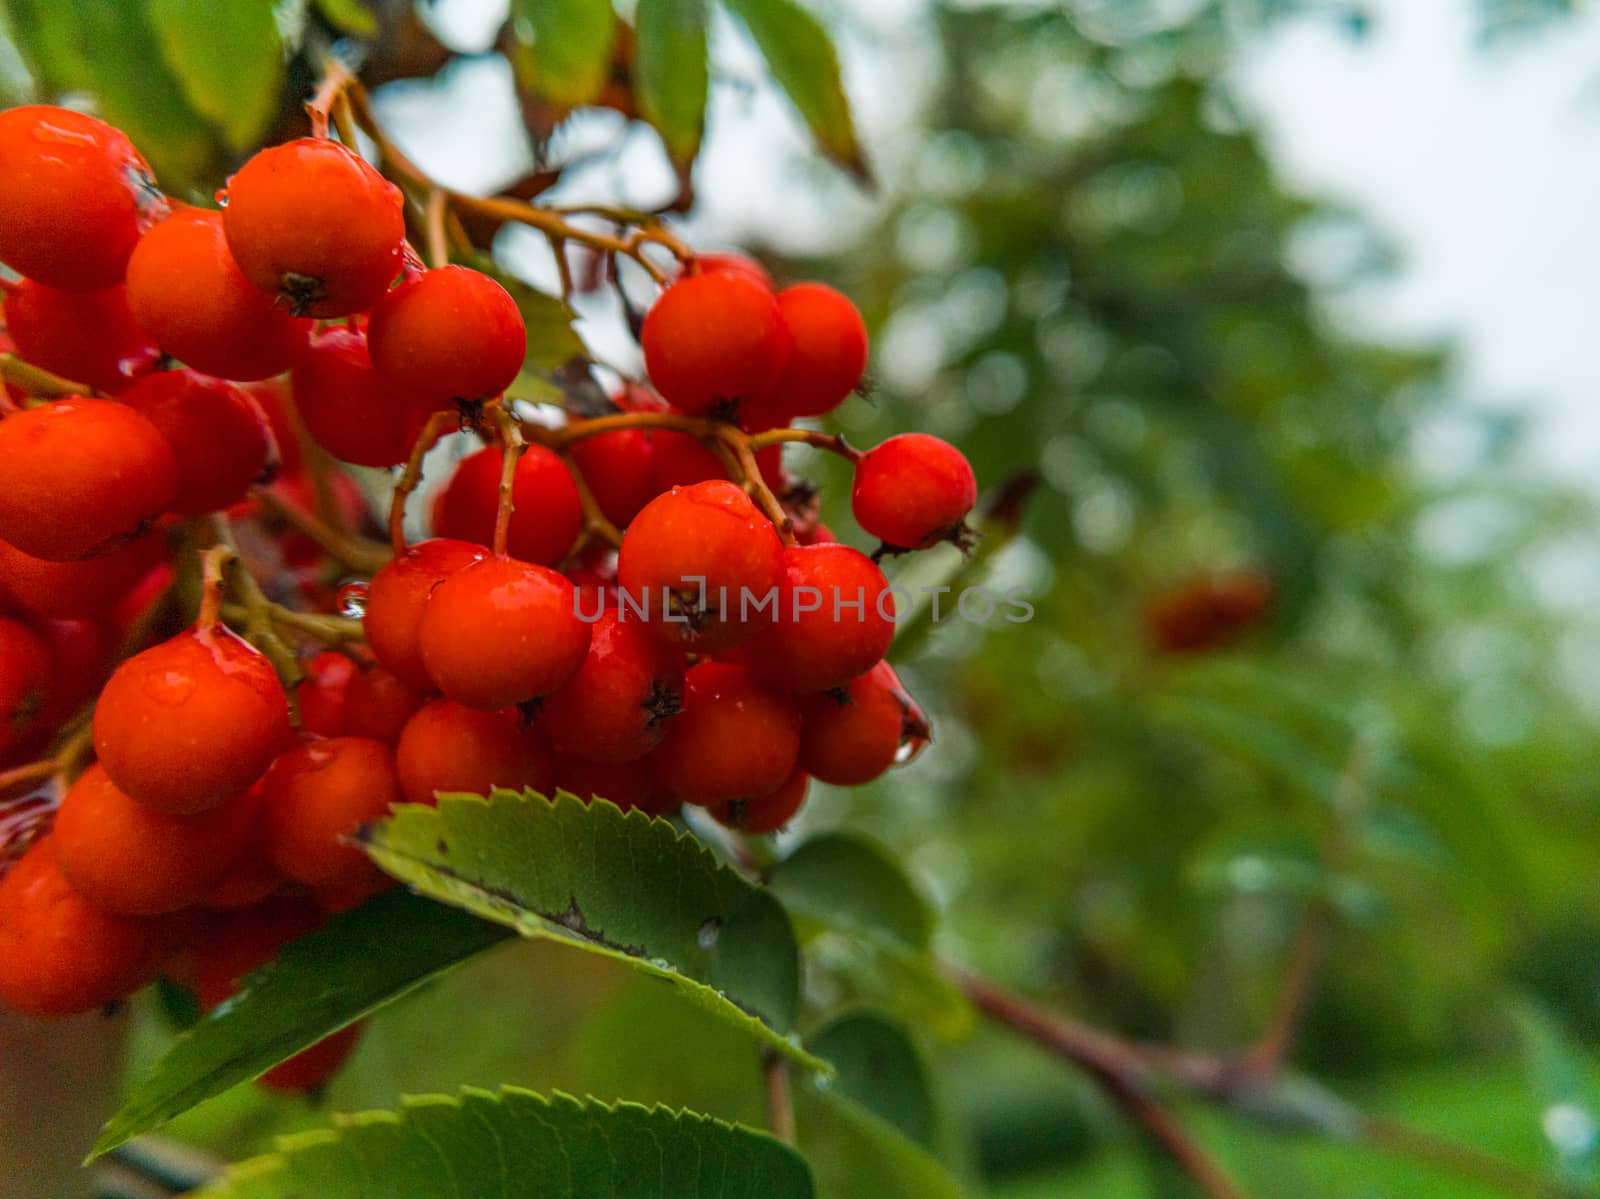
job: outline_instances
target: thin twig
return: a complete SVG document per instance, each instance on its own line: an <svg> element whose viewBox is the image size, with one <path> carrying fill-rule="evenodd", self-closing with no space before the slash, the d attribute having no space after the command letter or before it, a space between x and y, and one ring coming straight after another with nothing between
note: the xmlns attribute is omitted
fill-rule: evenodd
<svg viewBox="0 0 1600 1199"><path fill-rule="evenodd" d="M258 488L252 493L263 508L309 538L332 558L351 570L365 574L373 574L389 561L392 555L383 543L345 535L331 528L317 517L268 488Z"/></svg>
<svg viewBox="0 0 1600 1199"><path fill-rule="evenodd" d="M519 423L500 403L491 406L488 413L500 436L502 448L502 464L498 486L496 514L491 545L494 555L505 556L507 549L511 519L515 509L515 486L517 466L526 447Z"/></svg>
<svg viewBox="0 0 1600 1199"><path fill-rule="evenodd" d="M406 553L407 545L404 529L405 507L408 498L421 481L424 457L458 418L451 411L443 410L431 415L417 436L404 471L395 484L389 511L388 528L392 548L395 555Z"/></svg>
<svg viewBox="0 0 1600 1199"><path fill-rule="evenodd" d="M773 1136L789 1145L796 1144L796 1126L790 1075L789 1061L775 1050L763 1049L762 1054L762 1068L769 1118L769 1126Z"/></svg>
<svg viewBox="0 0 1600 1199"><path fill-rule="evenodd" d="M429 191L424 210L425 218L426 244L429 266L435 268L447 265L449 261L449 252L445 218L448 208L448 198L442 189L435 187Z"/></svg>
<svg viewBox="0 0 1600 1199"><path fill-rule="evenodd" d="M30 363L13 353L0 353L0 378L21 388L31 396L46 398L56 398L68 396L92 396L95 392L86 384L67 379Z"/></svg>
<svg viewBox="0 0 1600 1199"><path fill-rule="evenodd" d="M750 450L757 452L775 445L790 443L799 443L839 455L849 461L856 462L862 457L862 452L850 445L842 435L804 428L785 427L768 430L749 436Z"/></svg>

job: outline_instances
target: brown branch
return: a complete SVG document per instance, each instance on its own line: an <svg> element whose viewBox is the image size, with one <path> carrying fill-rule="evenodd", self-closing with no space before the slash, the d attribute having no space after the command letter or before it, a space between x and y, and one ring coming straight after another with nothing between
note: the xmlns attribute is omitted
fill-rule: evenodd
<svg viewBox="0 0 1600 1199"><path fill-rule="evenodd" d="M390 504L388 527L392 550L396 556L405 553L407 546L404 530L405 503L421 481L424 458L451 425L459 419L454 413L445 410L433 413L419 432L402 475L396 482Z"/></svg>
<svg viewBox="0 0 1600 1199"><path fill-rule="evenodd" d="M331 557L349 569L365 574L373 574L389 561L392 555L382 543L363 538L348 536L333 529L317 517L268 488L258 488L252 493L263 508L312 540Z"/></svg>
<svg viewBox="0 0 1600 1199"><path fill-rule="evenodd" d="M0 378L18 386L31 396L46 398L56 398L68 396L91 396L95 394L89 385L67 379L30 363L13 353L0 353Z"/></svg>
<svg viewBox="0 0 1600 1199"><path fill-rule="evenodd" d="M797 1133L788 1059L774 1050L764 1049L762 1053L762 1070L769 1116L769 1126L773 1136L791 1146L796 1143Z"/></svg>

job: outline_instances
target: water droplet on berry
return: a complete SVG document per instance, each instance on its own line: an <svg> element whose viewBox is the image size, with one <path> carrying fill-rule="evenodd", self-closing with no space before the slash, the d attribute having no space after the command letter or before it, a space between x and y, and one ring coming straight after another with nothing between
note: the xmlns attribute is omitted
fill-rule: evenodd
<svg viewBox="0 0 1600 1199"><path fill-rule="evenodd" d="M929 741L925 738L916 737L903 742L897 749L893 761L895 765L904 765L915 759L926 747Z"/></svg>
<svg viewBox="0 0 1600 1199"><path fill-rule="evenodd" d="M228 206L229 198L229 189L225 187L215 191L214 198L219 206L225 208Z"/></svg>
<svg viewBox="0 0 1600 1199"><path fill-rule="evenodd" d="M340 615L353 618L360 618L365 615L368 599L368 586L365 582L351 581L341 585L336 594L336 608Z"/></svg>

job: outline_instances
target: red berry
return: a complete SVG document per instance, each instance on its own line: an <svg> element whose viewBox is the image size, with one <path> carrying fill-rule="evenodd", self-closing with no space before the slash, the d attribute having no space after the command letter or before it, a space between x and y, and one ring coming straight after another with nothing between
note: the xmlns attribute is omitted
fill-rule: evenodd
<svg viewBox="0 0 1600 1199"><path fill-rule="evenodd" d="M638 808L650 815L663 814L674 806L663 794L649 763L641 760L621 763L597 763L569 755L557 754L554 768L556 788L570 793L586 803L599 799L608 800L624 810Z"/></svg>
<svg viewBox="0 0 1600 1199"><path fill-rule="evenodd" d="M470 707L493 710L548 695L575 674L589 649L591 629L576 613L574 589L566 578L549 568L504 557L491 557L442 582L429 596L422 618L419 643L429 679L447 696Z"/></svg>
<svg viewBox="0 0 1600 1199"><path fill-rule="evenodd" d="M286 476L299 472L302 465L299 442L291 412L290 384L286 378L277 377L240 384L244 390L255 400L267 419L277 446L282 470Z"/></svg>
<svg viewBox="0 0 1600 1199"><path fill-rule="evenodd" d="M230 383L189 370L176 370L147 375L121 393L119 401L148 418L171 446L177 469L177 493L168 507L179 514L198 514L225 509L242 500L251 486L268 480L276 464L276 446L264 414L246 391Z"/></svg>
<svg viewBox="0 0 1600 1199"><path fill-rule="evenodd" d="M794 770L799 748L800 714L792 700L760 687L745 668L736 665L707 662L691 668L686 677L684 712L669 722L665 738L650 759L667 794L676 801L707 806L768 795L779 788Z"/></svg>
<svg viewBox="0 0 1600 1199"><path fill-rule="evenodd" d="M803 721L799 757L800 768L823 782L844 786L860 785L878 777L893 765L908 734L911 716L888 665L882 662L871 671L851 681L848 686L806 697L802 702Z"/></svg>
<svg viewBox="0 0 1600 1199"><path fill-rule="evenodd" d="M370 738L392 745L397 741L409 719L429 698L428 693L412 686L384 667L376 666L356 674L349 687L345 731L350 735Z"/></svg>
<svg viewBox="0 0 1600 1199"><path fill-rule="evenodd" d="M508 530L507 553L511 558L548 566L556 565L569 553L584 523L578 488L565 464L550 450L536 445L525 448L517 462L513 484L513 512ZM486 447L465 458L433 503L432 518L436 535L490 545L497 513L502 457L500 447Z"/></svg>
<svg viewBox="0 0 1600 1199"><path fill-rule="evenodd" d="M380 742L362 737L313 738L279 756L263 778L261 827L268 860L285 878L314 888L354 883L372 878L378 872L364 852L343 842L362 824L382 818L401 797L392 750Z"/></svg>
<svg viewBox="0 0 1600 1199"><path fill-rule="evenodd" d="M548 697L541 709L541 726L559 752L599 762L627 762L641 757L660 743L668 720L681 710L684 682L683 652L654 638L641 622L621 620L615 611L605 611L593 625L588 655L571 679Z"/></svg>
<svg viewBox="0 0 1600 1199"><path fill-rule="evenodd" d="M168 354L200 372L233 380L260 380L284 372L310 330L310 322L293 318L246 278L229 253L220 212L182 206L143 236L127 267L127 304L140 327Z"/></svg>
<svg viewBox="0 0 1600 1199"><path fill-rule="evenodd" d="M308 433L333 456L345 462L372 467L387 467L406 462L425 418L416 393L385 378L373 367L365 335L343 327L316 331L300 355L291 374L294 402Z"/></svg>
<svg viewBox="0 0 1600 1199"><path fill-rule="evenodd" d="M773 286L772 276L761 263L746 255L735 252L713 252L696 255L689 265L688 270L691 274L726 273L743 275L771 290Z"/></svg>
<svg viewBox="0 0 1600 1199"><path fill-rule="evenodd" d="M804 804L809 780L804 771L796 770L778 789L766 795L748 799L736 800L714 806L711 813L717 820L728 827L750 834L764 834L776 832L789 822Z"/></svg>
<svg viewBox="0 0 1600 1199"><path fill-rule="evenodd" d="M50 671L45 701L39 712L37 726L39 730L55 729L97 694L110 668L113 645L108 631L95 622L84 619L53 619L40 622L33 631L47 651Z"/></svg>
<svg viewBox="0 0 1600 1199"><path fill-rule="evenodd" d="M750 664L764 685L805 695L838 686L870 670L887 652L895 631L893 597L882 572L867 556L845 545L792 546L785 549L785 579L779 590L777 619L760 630L749 644Z"/></svg>
<svg viewBox="0 0 1600 1199"><path fill-rule="evenodd" d="M45 560L28 555L0 540L0 597L19 611L40 618L97 618L106 615L151 572L165 548L163 539L154 531L92 559L63 562Z"/></svg>
<svg viewBox="0 0 1600 1199"><path fill-rule="evenodd" d="M524 320L516 303L503 286L489 276L465 266L451 265L413 275L384 296L371 313L369 335L373 363L391 383L426 393L444 404L453 399L475 400L495 396L508 388L521 369L527 348Z"/></svg>
<svg viewBox="0 0 1600 1199"><path fill-rule="evenodd" d="M112 782L101 766L91 766L70 788L57 814L53 837L59 867L79 894L106 911L135 917L165 914L198 903L225 879L255 830L257 797L247 792L201 814L181 816L157 812L131 799Z"/></svg>
<svg viewBox="0 0 1600 1199"><path fill-rule="evenodd" d="M778 293L777 301L791 340L791 349L782 372L770 391L761 400L761 406L786 421L793 418L820 416L836 408L860 383L869 353L866 327L856 306L843 294L818 282L793 285Z"/></svg>
<svg viewBox="0 0 1600 1199"><path fill-rule="evenodd" d="M862 456L856 465L852 494L852 510L860 527L890 546L902 549L919 549L958 535L964 519L976 502L977 490L973 470L962 453L949 443L925 434L910 433L893 436Z"/></svg>
<svg viewBox="0 0 1600 1199"><path fill-rule="evenodd" d="M112 674L95 708L93 732L98 759L117 786L138 801L164 813L189 814L215 807L250 788L291 738L286 699L276 674L264 656L225 627L194 628L128 659Z"/></svg>
<svg viewBox="0 0 1600 1199"><path fill-rule="evenodd" d="M652 455L650 465L651 496L678 486L687 486L700 482L729 479L728 471L721 458L696 436L674 430L651 430ZM783 448L774 444L757 452L756 459L764 480L776 493L784 490L781 453Z"/></svg>
<svg viewBox="0 0 1600 1199"><path fill-rule="evenodd" d="M378 571L369 584L363 626L369 645L381 664L413 688L431 689L432 685L422 661L419 637L424 608L432 591L445 579L488 557L488 551L479 545L439 537L416 544Z"/></svg>
<svg viewBox="0 0 1600 1199"><path fill-rule="evenodd" d="M679 278L665 289L647 314L640 334L647 370L658 391L674 408L691 415L704 415L717 408L732 416L741 402L764 394L778 375L787 352L787 337L776 300L769 289L744 274L719 271Z"/></svg>
<svg viewBox="0 0 1600 1199"><path fill-rule="evenodd" d="M257 287L277 298L293 315L329 318L365 311L379 301L402 269L405 230L402 192L349 149L328 139L304 138L259 152L229 179L224 224L228 245L242 271Z"/></svg>
<svg viewBox="0 0 1600 1199"><path fill-rule="evenodd" d="M155 928L150 922L110 914L93 905L73 889L56 865L53 837L36 842L0 881L0 1003L31 1016L55 1017L93 1010L132 993L148 980L153 965Z"/></svg>
<svg viewBox="0 0 1600 1199"><path fill-rule="evenodd" d="M750 637L772 614L771 603L783 578L783 547L775 529L739 487L722 480L674 489L649 503L628 527L620 550L618 570L624 608L644 612L657 636L703 653L724 650ZM760 602L768 605L761 613L755 609Z"/></svg>
<svg viewBox="0 0 1600 1199"><path fill-rule="evenodd" d="M348 730L349 700L351 683L359 673L358 665L346 655L329 651L318 654L305 664L305 675L296 691L302 731L326 738L344 735Z"/></svg>
<svg viewBox="0 0 1600 1199"><path fill-rule="evenodd" d="M365 1023L358 1022L326 1036L309 1047L269 1069L256 1080L260 1086L273 1091L296 1093L315 1091L326 1083L351 1055L365 1030Z"/></svg>
<svg viewBox="0 0 1600 1199"><path fill-rule="evenodd" d="M170 506L177 493L177 471L173 452L152 421L132 409L111 401L73 397L16 412L0 420L0 461L5 463L6 482L0 490L0 537L26 554L50 560L73 560L111 549L137 533Z"/></svg>
<svg viewBox="0 0 1600 1199"><path fill-rule="evenodd" d="M553 787L552 755L544 736L534 727L524 724L514 707L492 712L470 709L445 698L424 705L406 725L396 749L397 772L406 801L433 805L437 795L456 792L483 795L498 787L519 790L526 787L545 794Z"/></svg>
<svg viewBox="0 0 1600 1199"><path fill-rule="evenodd" d="M39 727L38 720L47 700L52 665L47 647L26 626L15 620L0 618L0 755L5 753Z"/></svg>
<svg viewBox="0 0 1600 1199"><path fill-rule="evenodd" d="M618 528L625 527L642 508L663 488L656 486L653 477L653 438L642 429L623 429L586 438L574 443L570 452L603 515Z"/></svg>
<svg viewBox="0 0 1600 1199"><path fill-rule="evenodd" d="M161 355L158 347L136 323L127 303L126 289L122 285L94 291L70 291L54 289L28 279L7 291L3 307L7 328L20 356L34 365L103 392L116 393L131 380L153 368Z"/></svg>
<svg viewBox="0 0 1600 1199"><path fill-rule="evenodd" d="M197 1000L202 1010L209 1010L238 993L247 977L273 959L283 946L320 928L327 915L312 903L300 898L275 899L220 916L202 928L192 947L194 956L193 981Z"/></svg>
<svg viewBox="0 0 1600 1199"><path fill-rule="evenodd" d="M55 287L83 290L114 286L122 281L125 267L143 229L165 211L165 200L156 189L147 164L120 130L90 116L61 108L33 105L0 112L0 259L22 274Z"/></svg>

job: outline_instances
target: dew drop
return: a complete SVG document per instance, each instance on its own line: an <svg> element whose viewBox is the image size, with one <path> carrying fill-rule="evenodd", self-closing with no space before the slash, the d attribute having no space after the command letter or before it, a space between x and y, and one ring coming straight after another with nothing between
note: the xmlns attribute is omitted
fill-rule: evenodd
<svg viewBox="0 0 1600 1199"><path fill-rule="evenodd" d="M705 920L699 928L697 936L697 942L701 950L708 951L714 947L719 939L722 923L721 918L713 916Z"/></svg>
<svg viewBox="0 0 1600 1199"><path fill-rule="evenodd" d="M353 618L364 617L368 599L368 587L366 583L357 581L342 583L336 594L336 607L340 615Z"/></svg>
<svg viewBox="0 0 1600 1199"><path fill-rule="evenodd" d="M1547 1108L1542 1115L1541 1125L1546 1138L1565 1158L1585 1157L1594 1150L1600 1138L1600 1129L1593 1114L1584 1108L1570 1103L1560 1103Z"/></svg>
<svg viewBox="0 0 1600 1199"><path fill-rule="evenodd" d="M229 200L229 189L225 187L217 190L214 195L215 200L220 207L227 208Z"/></svg>

